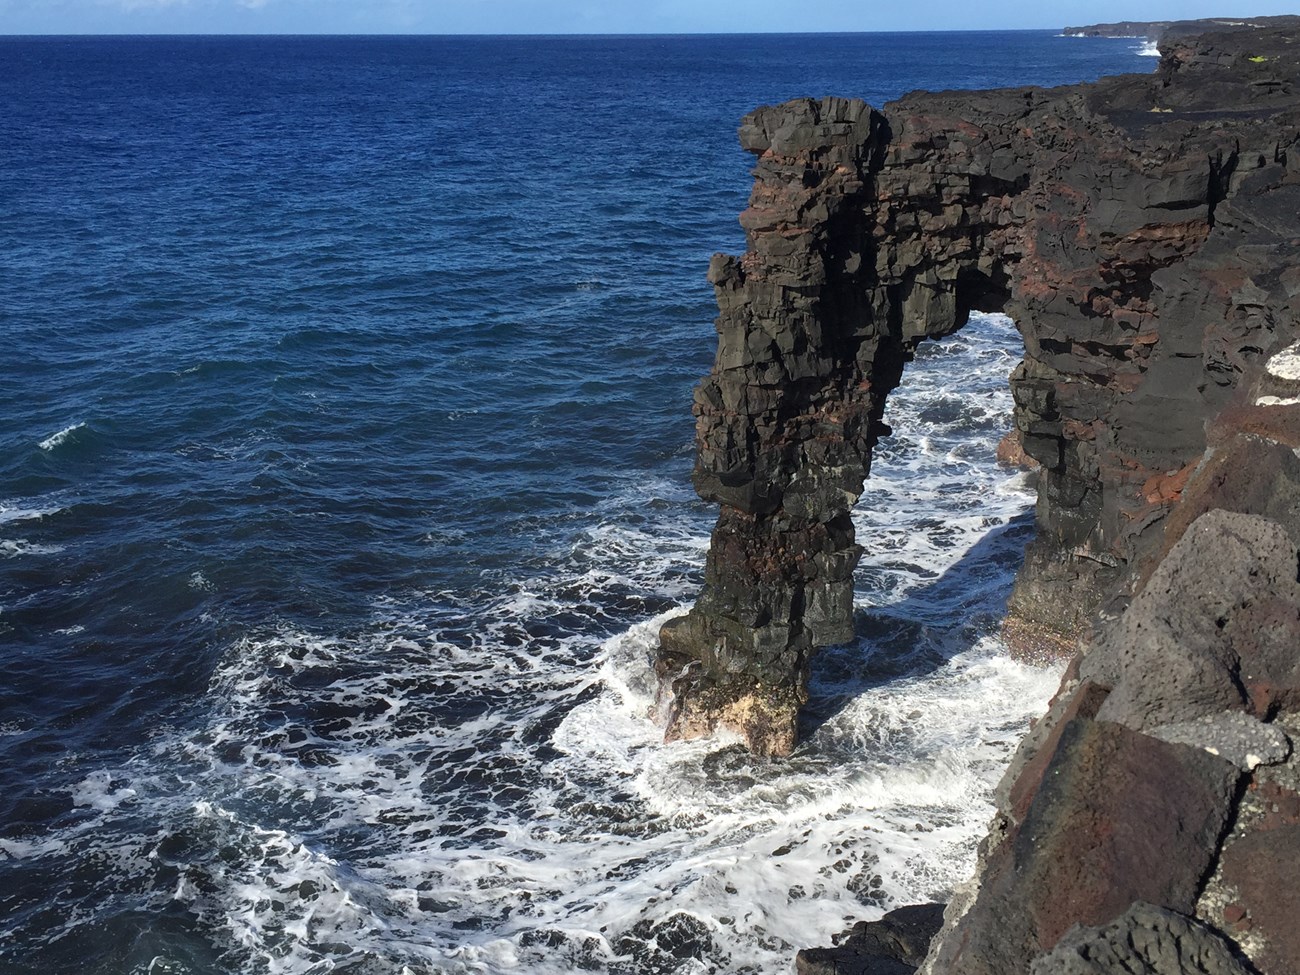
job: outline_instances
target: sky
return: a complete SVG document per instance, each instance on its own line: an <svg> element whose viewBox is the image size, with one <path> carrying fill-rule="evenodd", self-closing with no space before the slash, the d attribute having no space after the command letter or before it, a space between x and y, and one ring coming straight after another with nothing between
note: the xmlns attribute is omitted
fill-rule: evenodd
<svg viewBox="0 0 1300 975"><path fill-rule="evenodd" d="M1048 28L1123 20L1154 20L1291 13L1277 0L1061 0L1051 4L1036 0L924 0L914 3L897 0L659 0L0 0L0 34L279 33L413 33L417 34L498 33L661 33L768 32Z"/></svg>

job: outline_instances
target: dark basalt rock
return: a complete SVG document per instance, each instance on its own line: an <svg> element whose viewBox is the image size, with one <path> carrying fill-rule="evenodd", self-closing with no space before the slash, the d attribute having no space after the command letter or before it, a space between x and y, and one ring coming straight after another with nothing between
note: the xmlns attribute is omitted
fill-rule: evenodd
<svg viewBox="0 0 1300 975"><path fill-rule="evenodd" d="M1174 21L1122 21L1081 26L1069 26L1062 28L1061 33L1067 36L1081 37L1131 38L1142 37L1157 40Z"/></svg>
<svg viewBox="0 0 1300 975"><path fill-rule="evenodd" d="M1292 30L1256 29L1165 40L1160 71L1065 88L911 94L878 110L851 99L800 100L757 110L741 125L740 141L756 158L743 258L715 256L708 272L719 303L717 360L696 393L698 493L721 506L701 593L690 614L664 627L659 664L669 738L702 734L721 724L743 733L756 753L789 752L814 650L852 636L852 572L861 552L848 513L864 488L888 393L897 386L918 342L960 329L972 310L1005 310L1025 339L1025 359L1010 378L1022 451L1040 465L1036 531L1009 605L1012 618L1070 640L1087 630L1100 606L1115 616L1164 551L1164 530L1209 446L1206 421L1233 407L1250 413L1260 406L1242 397L1268 357L1295 340L1300 307L1300 44Z"/></svg>
<svg viewBox="0 0 1300 975"><path fill-rule="evenodd" d="M1100 719L1117 721L1139 730L1205 717L1226 710L1253 710L1260 717L1270 717L1278 686L1287 684L1300 641L1300 585L1297 581L1297 547L1281 524L1259 516L1214 510L1200 517L1167 556L1121 619L1105 633L1080 665L1081 676L1113 689L1097 714ZM1256 701L1250 687L1258 680L1273 690Z"/></svg>
<svg viewBox="0 0 1300 975"><path fill-rule="evenodd" d="M1030 969L1031 975L1109 975L1120 972L1130 975L1248 975L1254 970L1239 958L1226 941L1204 925L1174 912L1144 903L1136 903L1116 921L1101 927L1075 927L1052 950L1036 959Z"/></svg>
<svg viewBox="0 0 1300 975"><path fill-rule="evenodd" d="M705 956L714 947L708 926L698 918L683 912L676 912L657 922L645 919L631 927L630 935L619 939L614 946L618 955L625 956L632 964L632 970L642 975L669 975L680 970L683 960ZM596 963L592 968L604 967Z"/></svg>
<svg viewBox="0 0 1300 975"><path fill-rule="evenodd" d="M1069 36L1121 38L1144 37L1151 41L1201 35L1206 33L1243 32L1288 27L1300 27L1300 17L1288 15L1239 18L1207 18L1192 20L1146 22L1142 21L1127 21L1062 28L1062 34Z"/></svg>
<svg viewBox="0 0 1300 975"><path fill-rule="evenodd" d="M797 975L911 975L924 960L933 939L943 924L944 905L936 903L905 906L892 910L876 921L857 923L837 947L805 949L797 953L795 966Z"/></svg>
<svg viewBox="0 0 1300 975"><path fill-rule="evenodd" d="M1300 862L1300 825L1290 825L1250 832L1224 850L1224 877L1237 889L1242 920L1249 921L1249 929L1264 939L1261 964L1270 975L1297 975L1300 971L1300 930L1296 924L1296 898L1294 894L1297 866Z"/></svg>

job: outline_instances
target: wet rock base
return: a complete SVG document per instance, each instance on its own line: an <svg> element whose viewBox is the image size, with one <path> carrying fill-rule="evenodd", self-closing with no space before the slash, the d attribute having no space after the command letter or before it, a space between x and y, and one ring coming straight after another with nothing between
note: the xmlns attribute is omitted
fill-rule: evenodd
<svg viewBox="0 0 1300 975"><path fill-rule="evenodd" d="M938 902L898 908L871 922L860 922L842 936L842 940L835 947L804 949L797 954L795 967L797 975L912 975L924 960L933 939L942 926L944 906Z"/></svg>

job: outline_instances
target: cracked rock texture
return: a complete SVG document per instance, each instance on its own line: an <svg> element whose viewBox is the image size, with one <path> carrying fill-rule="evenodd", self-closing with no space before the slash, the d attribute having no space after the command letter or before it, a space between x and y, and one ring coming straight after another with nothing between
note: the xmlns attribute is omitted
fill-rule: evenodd
<svg viewBox="0 0 1300 975"><path fill-rule="evenodd" d="M1141 902L1135 904L1116 921L1101 927L1075 927L1053 949L1036 960L1031 969L1031 975L1106 975L1117 972L1133 975L1246 975L1250 970L1241 963L1225 941L1205 926L1173 912Z"/></svg>
<svg viewBox="0 0 1300 975"><path fill-rule="evenodd" d="M917 343L961 328L972 310L1006 311L1024 336L1025 356L1011 377L1019 445L1040 468L1037 528L1008 606L1012 620L1071 638L1086 631L1100 608L1115 616L1169 548L1171 518L1208 450L1236 459L1219 470L1220 479L1241 481L1255 451L1256 431L1236 423L1212 444L1206 423L1233 406L1247 415L1267 408L1238 394L1254 383L1264 404L1297 383L1284 367L1267 373L1264 362L1295 342L1300 300L1300 110L1297 105L1300 51L1293 28L1182 38L1168 43L1158 72L1066 88L911 94L878 110L852 99L801 100L758 109L743 121L739 140L756 158L743 257L715 256L708 271L719 304L717 361L696 392L698 494L720 505L701 594L690 613L664 626L658 662L669 738L699 735L725 724L763 755L791 751L815 648L853 637L852 573L861 553L849 514L864 489L888 394L900 383ZM1261 474L1288 484L1297 463L1285 438ZM1269 486L1261 489L1290 527L1295 510ZM1233 706L1226 691L1203 689L1213 710ZM1213 486L1203 488L1202 508L1220 507ZM1163 724L1186 716L1151 712Z"/></svg>

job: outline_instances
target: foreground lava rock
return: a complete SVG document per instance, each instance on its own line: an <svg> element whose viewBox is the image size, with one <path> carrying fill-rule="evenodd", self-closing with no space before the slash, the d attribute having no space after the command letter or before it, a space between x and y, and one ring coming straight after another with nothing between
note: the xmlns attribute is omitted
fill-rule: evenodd
<svg viewBox="0 0 1300 975"><path fill-rule="evenodd" d="M797 954L795 967L796 975L910 975L923 963L930 945L943 924L944 904L933 903L902 907L890 912L877 921L857 923L837 947L806 949Z"/></svg>
<svg viewBox="0 0 1300 975"><path fill-rule="evenodd" d="M921 970L931 975L1045 973L1300 972L1300 944L1293 921L1300 909L1300 890L1293 881L1300 851L1300 767L1291 742L1300 725L1300 507L1268 514L1274 500L1249 489L1253 473L1245 466L1227 477L1207 462L1189 480L1183 505L1206 509L1179 533L1123 614L1108 625L1072 664L1050 709L1026 738L997 792L998 813L981 848L977 878L948 905L945 924ZM1275 446L1300 447L1300 405L1260 406L1252 404L1230 412L1231 428L1213 431L1218 444L1248 438L1269 455ZM1300 470L1279 481L1284 496L1300 491Z"/></svg>
<svg viewBox="0 0 1300 975"><path fill-rule="evenodd" d="M1025 339L1025 357L1011 377L1022 450L1041 465L1037 526L1008 609L1014 619L1073 638L1102 610L1114 617L1171 550L1170 531L1195 472L1213 450L1206 422L1229 411L1287 410L1300 394L1300 370L1263 371L1263 363L1295 340L1300 301L1299 43L1293 30L1271 29L1168 40L1158 73L1063 88L912 94L878 111L859 101L832 98L761 108L743 121L740 142L757 157L742 259L715 256L709 272L719 303L717 360L696 393L698 493L722 506L706 565L706 584L691 613L664 626L658 663L669 739L730 727L762 755L791 751L814 650L853 635L852 574L861 552L848 512L861 494L876 440L888 433L882 412L918 342L960 329L972 310L1006 311ZM1146 734L1150 694L1133 687L1116 717L1082 715ZM1117 731L1071 732L1075 762L1113 745ZM1261 469L1280 484L1296 466L1280 446ZM1231 667L1189 660L1184 667L1217 682ZM1222 477L1257 457L1255 445L1230 443L1239 455ZM1190 761L1187 776L1213 779L1216 797L1234 788ZM1206 484L1200 512L1223 507ZM1108 903L1079 923L1104 924ZM1261 487L1251 505L1281 497ZM1221 437L1256 435L1240 423ZM1044 935L1037 929L1022 936L1041 949ZM1068 912L1045 927L1054 939ZM1260 402L1241 398L1258 383ZM1225 708L1221 689L1204 693Z"/></svg>

